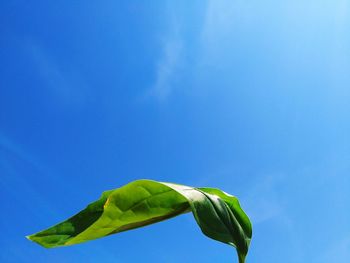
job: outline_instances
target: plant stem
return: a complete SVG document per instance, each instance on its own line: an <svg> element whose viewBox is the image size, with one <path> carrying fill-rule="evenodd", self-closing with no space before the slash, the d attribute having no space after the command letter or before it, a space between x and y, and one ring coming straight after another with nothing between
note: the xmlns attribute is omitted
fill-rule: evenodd
<svg viewBox="0 0 350 263"><path fill-rule="evenodd" d="M239 253L238 254L239 263L245 263L245 257L247 256Z"/></svg>

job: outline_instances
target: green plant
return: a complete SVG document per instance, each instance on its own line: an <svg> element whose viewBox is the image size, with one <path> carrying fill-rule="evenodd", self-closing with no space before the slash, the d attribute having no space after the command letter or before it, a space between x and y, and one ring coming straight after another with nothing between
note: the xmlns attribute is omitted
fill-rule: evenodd
<svg viewBox="0 0 350 263"><path fill-rule="evenodd" d="M178 184L159 182L148 180L137 180L117 189L104 192L100 198L72 217L52 227L27 237L29 239L47 248L72 245L147 225L171 218L184 213L192 211L196 221L205 235L213 239L236 247L237 252L240 263L244 263L252 235L252 227L249 219L241 208L237 198L218 189L210 188L195 188Z"/></svg>

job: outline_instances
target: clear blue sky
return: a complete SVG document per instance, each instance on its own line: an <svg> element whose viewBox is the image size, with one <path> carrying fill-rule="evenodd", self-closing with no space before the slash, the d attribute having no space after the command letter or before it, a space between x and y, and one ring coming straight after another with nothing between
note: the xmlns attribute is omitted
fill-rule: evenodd
<svg viewBox="0 0 350 263"><path fill-rule="evenodd" d="M227 1L82 1L37 1L9 0L0 2L0 189L1 209L0 262L100 262L105 263L150 262L154 263L235 262L236 252L230 247L206 238L200 231L190 214L144 228L71 247L47 250L28 241L24 237L69 217L97 198L103 190L115 188L139 178L146 178L192 185L217 187L237 196L253 222L254 230L248 262L271 263L310 263L350 263L350 2L345 0Z"/></svg>

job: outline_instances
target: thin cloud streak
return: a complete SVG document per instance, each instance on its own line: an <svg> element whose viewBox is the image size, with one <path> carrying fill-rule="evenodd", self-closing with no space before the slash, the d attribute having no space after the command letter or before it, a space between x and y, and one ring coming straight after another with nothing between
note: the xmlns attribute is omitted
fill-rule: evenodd
<svg viewBox="0 0 350 263"><path fill-rule="evenodd" d="M178 68L179 63L181 56L183 47L182 42L179 37L173 37L175 38L170 38L164 41L163 48L163 53L158 62L156 70L156 76L154 84L151 88L146 94L146 97L152 97L156 99L161 102L165 101L171 94L173 90L172 80L173 80L175 73Z"/></svg>
<svg viewBox="0 0 350 263"><path fill-rule="evenodd" d="M172 85L171 81L178 66L179 61L181 56L182 48L182 43L180 39L174 38L175 39L170 39L165 42L163 49L163 55L158 64L155 84L152 90L153 95L158 99L162 101L166 99L170 95L172 91Z"/></svg>
<svg viewBox="0 0 350 263"><path fill-rule="evenodd" d="M86 104L87 98L87 85L79 72L71 66L67 69L66 67L59 64L55 58L51 57L47 50L33 41L27 40L25 48L31 58L39 76L42 80L45 87L48 98L56 103L59 108L80 109Z"/></svg>
<svg viewBox="0 0 350 263"><path fill-rule="evenodd" d="M10 195L12 199L15 199L25 207L30 207L29 201L22 197L28 195L36 199L36 203L41 205L46 209L43 211L50 211L51 215L54 212L57 216L61 214L38 189L38 188L28 175L29 172L40 174L47 176L50 176L50 180L54 183L54 179L51 174L46 171L49 171L30 154L26 153L19 145L5 135L0 133L0 170L2 174L0 182L1 189L6 193ZM27 173L25 174L21 172L26 169ZM17 189L17 191L13 193L13 189ZM17 195L20 191L21 195ZM36 220L40 220L39 216Z"/></svg>
<svg viewBox="0 0 350 263"><path fill-rule="evenodd" d="M342 239L338 242L334 244L331 244L330 248L326 249L326 250L318 260L320 261L318 262L330 262L345 263L349 261L350 255L350 235L348 238Z"/></svg>
<svg viewBox="0 0 350 263"><path fill-rule="evenodd" d="M155 71L155 79L154 83L151 87L146 94L146 97L152 97L156 99L161 102L165 101L170 96L173 91L174 86L173 82L180 65L184 47L183 40L180 34L180 22L174 17L171 23L170 34L164 37L162 41L162 52L158 60L157 65Z"/></svg>

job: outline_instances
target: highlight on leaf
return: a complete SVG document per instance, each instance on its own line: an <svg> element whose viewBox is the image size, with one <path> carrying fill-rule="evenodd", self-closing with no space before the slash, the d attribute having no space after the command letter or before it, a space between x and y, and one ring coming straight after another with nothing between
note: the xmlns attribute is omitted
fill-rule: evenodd
<svg viewBox="0 0 350 263"><path fill-rule="evenodd" d="M244 263L252 236L252 226L248 217L241 208L237 198L218 189L212 188L196 188L178 184L159 182L151 180L138 180L113 190L105 191L98 200L90 204L86 208L70 218L56 225L32 235L26 237L46 248L51 248L76 244L144 226L165 220L188 212L192 212L197 223L204 234L213 239L230 245L236 248L239 262Z"/></svg>

